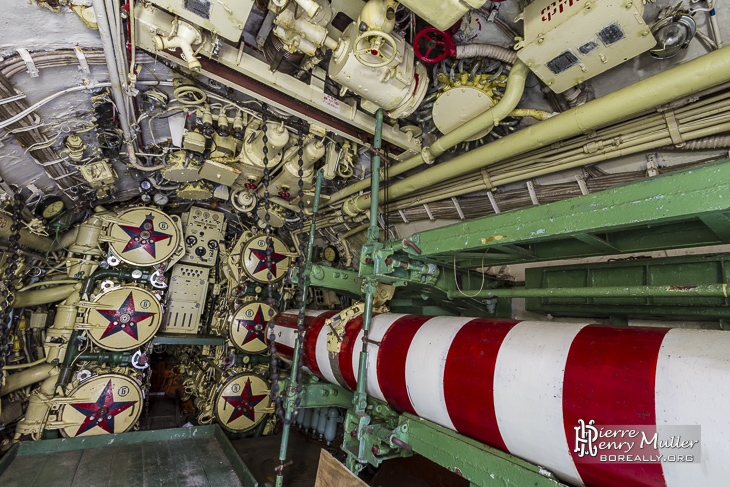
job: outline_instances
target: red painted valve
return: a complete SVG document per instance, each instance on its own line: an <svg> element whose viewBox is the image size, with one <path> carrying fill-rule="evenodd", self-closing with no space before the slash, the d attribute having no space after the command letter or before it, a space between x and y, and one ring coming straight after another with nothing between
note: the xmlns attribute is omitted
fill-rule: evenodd
<svg viewBox="0 0 730 487"><path fill-rule="evenodd" d="M452 35L447 32L441 31L434 27L428 27L417 34L414 41L414 50L418 59L426 63L436 63L441 61L448 57L456 55L456 49Z"/></svg>

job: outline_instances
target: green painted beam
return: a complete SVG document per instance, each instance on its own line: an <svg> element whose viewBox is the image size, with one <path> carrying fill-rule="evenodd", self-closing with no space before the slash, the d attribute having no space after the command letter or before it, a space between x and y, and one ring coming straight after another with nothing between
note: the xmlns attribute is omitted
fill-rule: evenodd
<svg viewBox="0 0 730 487"><path fill-rule="evenodd" d="M449 257L458 252L476 252L516 245L530 245L534 258L513 256L511 262L531 260L548 260L615 253L614 247L622 252L629 252L719 244L724 241L699 218L717 217L727 212L730 204L730 162L726 160L687 170L675 172L596 193L553 203L507 212L415 234L407 239L415 243L421 250L420 258L443 256ZM400 240L387 243L385 247L415 255L414 251L403 246ZM610 243L604 238L605 244L587 235L604 234L611 231Z"/></svg>
<svg viewBox="0 0 730 487"><path fill-rule="evenodd" d="M512 487L516 486L545 487L564 486L551 473L544 469L501 451L415 416L406 413L401 416L401 423L395 435L415 452L444 467L468 480L474 485L482 487Z"/></svg>
<svg viewBox="0 0 730 487"><path fill-rule="evenodd" d="M195 345L202 346L206 345L215 346L224 346L226 341L224 337L213 335L202 335L166 333L162 332L157 334L152 340L152 343L156 344L185 345Z"/></svg>
<svg viewBox="0 0 730 487"><path fill-rule="evenodd" d="M362 278L359 277L357 270L349 269L339 269L324 265L316 264L312 266L311 272L309 277L311 286L334 290L341 294L348 295L359 299L362 293L361 288ZM296 269L292 276L292 282L296 284L300 282Z"/></svg>
<svg viewBox="0 0 730 487"><path fill-rule="evenodd" d="M702 284L700 285L679 285L643 286L589 287L555 288L511 289L489 289L480 291L464 290L463 292L475 298L507 297L514 298L554 297L559 298L564 297L587 298L609 298L620 297L624 298L643 297L710 297L727 298L730 291L727 284ZM461 293L452 291L447 294L449 298L461 297Z"/></svg>

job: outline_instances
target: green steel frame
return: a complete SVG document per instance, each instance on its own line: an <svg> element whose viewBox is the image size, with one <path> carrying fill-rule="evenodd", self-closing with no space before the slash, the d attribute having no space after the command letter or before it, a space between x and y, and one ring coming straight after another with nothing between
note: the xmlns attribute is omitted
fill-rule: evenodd
<svg viewBox="0 0 730 487"><path fill-rule="evenodd" d="M420 254L400 241L389 241L382 250L383 258L388 253L414 257L451 267L455 254L459 268L474 268L483 265L496 265L626 253L721 244L730 242L730 161L725 160L695 168L671 173L613 188L597 193L548 204L500 214L419 233L407 238L420 249Z"/></svg>
<svg viewBox="0 0 730 487"><path fill-rule="evenodd" d="M218 458L202 458L204 465L213 474L210 478L213 482L215 478L224 479L230 467L244 487L255 487L259 485L253 475L243 462L218 424L186 428L135 432L71 438L54 439L32 442L24 442L16 444L0 459L0 477L18 457L30 455L50 455L79 450L94 450L94 455L104 455L105 448L114 448L129 445L140 445L139 453L135 455L134 463L139 465L139 470L130 464L131 471L125 472L133 478L142 479L143 452L142 445L179 440L200 440L206 438L214 439L220 446L230 466L225 466ZM171 478L160 477L160 485L177 485L176 481L180 458L175 457L169 452L157 452L158 471L156 475L162 475L166 472L170 473ZM139 485L132 482L120 482L129 485ZM67 479L56 478L57 481L63 481Z"/></svg>
<svg viewBox="0 0 730 487"><path fill-rule="evenodd" d="M528 297L525 304L528 310L554 314L626 316L690 317L715 321L719 318L730 318L730 309L726 286L730 281L730 254L634 259L588 264L530 268L526 270L525 291L541 293L539 297ZM632 289L667 289L649 296L639 292L621 298L617 293ZM611 286L621 286L608 297L595 295L588 297L586 293ZM579 292L559 297L544 291L566 291L569 287Z"/></svg>

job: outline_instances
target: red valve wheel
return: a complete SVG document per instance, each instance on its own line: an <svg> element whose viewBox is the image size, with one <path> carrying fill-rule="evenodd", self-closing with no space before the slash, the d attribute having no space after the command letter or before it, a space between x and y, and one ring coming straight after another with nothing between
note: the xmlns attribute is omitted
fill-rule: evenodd
<svg viewBox="0 0 730 487"><path fill-rule="evenodd" d="M290 196L290 193L286 191L279 191L278 195L283 198L287 198L287 200Z"/></svg>
<svg viewBox="0 0 730 487"><path fill-rule="evenodd" d="M258 188L257 184L253 183L245 183L244 186L247 189L254 190Z"/></svg>
<svg viewBox="0 0 730 487"><path fill-rule="evenodd" d="M456 54L456 49L453 38L450 33L441 31L434 27L428 27L417 34L414 41L414 50L418 59L426 63L436 63Z"/></svg>

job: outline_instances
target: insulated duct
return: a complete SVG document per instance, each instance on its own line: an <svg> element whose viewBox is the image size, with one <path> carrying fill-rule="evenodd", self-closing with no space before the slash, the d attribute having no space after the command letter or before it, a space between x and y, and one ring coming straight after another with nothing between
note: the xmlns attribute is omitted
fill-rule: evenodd
<svg viewBox="0 0 730 487"><path fill-rule="evenodd" d="M727 484L726 459L730 453L730 425L726 418L725 405L730 394L730 364L727 360L730 338L728 332L662 328L615 327L585 324L386 314L374 315L367 345L367 394L390 404L395 410L409 412L548 469L564 481L576 486L611 487L687 486L720 487ZM601 462L596 458L584 458L577 453L576 432L580 420L609 428L633 427L648 431L666 431L670 426L701 425L701 463L670 462L653 460L644 462ZM324 322L338 312L307 312L302 350L305 366L319 378L355 390L363 332L361 316L346 322L339 352L329 352L326 343L330 328ZM290 360L297 335L297 311L288 311L273 318L278 353L283 360ZM684 450L660 449L660 455L682 454Z"/></svg>

